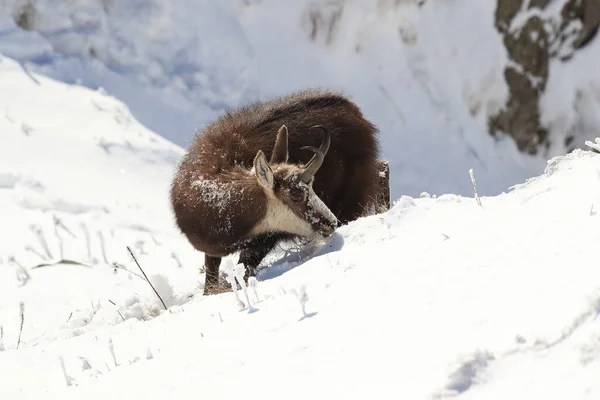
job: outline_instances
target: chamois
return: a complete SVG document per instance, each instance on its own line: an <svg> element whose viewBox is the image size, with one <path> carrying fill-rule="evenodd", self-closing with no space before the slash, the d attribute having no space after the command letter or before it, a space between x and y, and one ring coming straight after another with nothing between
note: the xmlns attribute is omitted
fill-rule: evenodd
<svg viewBox="0 0 600 400"><path fill-rule="evenodd" d="M377 128L363 116L358 106L339 93L321 90L306 90L262 102L255 102L226 113L197 133L180 163L172 182L170 196L177 226L195 248L205 253L205 295L217 293L225 289L219 286L219 267L222 257L240 251L239 261L246 267L246 280L255 274L259 264L278 242L297 237L328 237L339 226L365 215L381 202L379 184L381 180ZM389 200L384 199L384 209L389 206Z"/></svg>

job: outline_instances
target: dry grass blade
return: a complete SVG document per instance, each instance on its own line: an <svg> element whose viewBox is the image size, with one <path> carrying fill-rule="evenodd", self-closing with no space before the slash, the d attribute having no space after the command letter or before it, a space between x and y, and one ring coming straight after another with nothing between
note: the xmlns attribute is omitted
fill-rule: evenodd
<svg viewBox="0 0 600 400"><path fill-rule="evenodd" d="M17 350L18 350L20 345L21 339L24 323L24 303L22 302L21 301L19 305L20 309L20 317L21 321L20 324L20 328L17 345Z"/></svg>
<svg viewBox="0 0 600 400"><path fill-rule="evenodd" d="M482 207L481 201L478 193L473 169L471 169L470 168L469 173L474 190L475 197L477 202L480 207Z"/></svg>
<svg viewBox="0 0 600 400"><path fill-rule="evenodd" d="M121 312L117 309L117 311L120 316L123 320L124 322L125 320L125 319ZM116 307L118 306L112 301L113 300L108 299L109 302Z"/></svg>
<svg viewBox="0 0 600 400"><path fill-rule="evenodd" d="M127 246L127 248L129 252L139 269L140 269L146 280L153 290L161 302L166 311L168 309L166 305L163 300L150 281L134 255L129 246Z"/></svg>
<svg viewBox="0 0 600 400"><path fill-rule="evenodd" d="M70 265L76 265L85 267L92 268L92 266L88 264L74 260L64 259L62 259L55 262L43 263L32 266L31 269L33 269L51 266L56 266L61 264Z"/></svg>

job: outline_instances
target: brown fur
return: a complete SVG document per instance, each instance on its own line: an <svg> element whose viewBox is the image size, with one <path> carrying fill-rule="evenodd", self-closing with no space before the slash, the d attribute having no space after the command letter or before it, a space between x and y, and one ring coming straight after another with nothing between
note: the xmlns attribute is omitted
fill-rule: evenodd
<svg viewBox="0 0 600 400"><path fill-rule="evenodd" d="M312 185L314 191L342 224L363 216L378 194L378 145L375 126L365 119L357 106L342 95L327 91L309 90L263 102L257 102L228 113L203 129L196 137L181 162L172 184L171 199L177 225L196 249L207 255L207 279L213 283L222 257L241 250L240 260L252 271L279 240L295 236L288 233L275 231L253 235L252 230L267 212L268 197L251 170L259 149L270 159L279 130L284 124L288 131L289 165L272 165L275 182L274 194L288 207L295 207L289 198L291 190L286 181L294 177L294 165L305 165L312 156L312 152L300 149L305 146L321 146L322 132L309 129L315 125L322 125L330 133L331 143L322 165L315 175ZM298 204L296 213L301 212Z"/></svg>

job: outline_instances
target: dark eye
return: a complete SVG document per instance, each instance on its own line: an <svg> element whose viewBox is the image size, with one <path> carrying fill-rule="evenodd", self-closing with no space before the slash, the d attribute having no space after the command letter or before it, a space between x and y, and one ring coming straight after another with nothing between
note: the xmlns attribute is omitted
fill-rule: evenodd
<svg viewBox="0 0 600 400"><path fill-rule="evenodd" d="M298 203L303 201L304 199L304 192L301 190L294 190L290 192L290 197L292 201Z"/></svg>

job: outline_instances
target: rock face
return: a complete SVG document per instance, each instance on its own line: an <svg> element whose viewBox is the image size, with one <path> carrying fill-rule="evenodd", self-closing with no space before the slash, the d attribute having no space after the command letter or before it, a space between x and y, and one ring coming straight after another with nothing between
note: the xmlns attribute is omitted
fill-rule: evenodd
<svg viewBox="0 0 600 400"><path fill-rule="evenodd" d="M539 101L548 80L550 62L568 62L575 52L595 37L600 23L600 0L567 0L558 13L552 7L557 0L498 0L495 16L495 28L501 33L510 61L504 72L510 95L503 111L489 119L489 127L492 135L497 135L500 131L510 135L515 139L519 150L535 155L541 148L549 146L547 130L540 124ZM564 144L568 147L574 137L566 135Z"/></svg>

